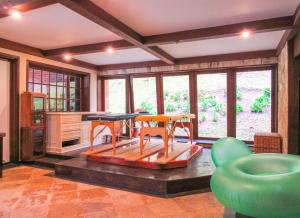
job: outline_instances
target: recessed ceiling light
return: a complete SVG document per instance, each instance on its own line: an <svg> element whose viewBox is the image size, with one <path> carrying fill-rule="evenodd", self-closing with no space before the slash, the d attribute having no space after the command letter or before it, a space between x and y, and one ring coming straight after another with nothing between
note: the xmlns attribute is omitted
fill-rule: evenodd
<svg viewBox="0 0 300 218"><path fill-rule="evenodd" d="M241 36L243 38L249 38L251 34L249 31L242 31Z"/></svg>
<svg viewBox="0 0 300 218"><path fill-rule="evenodd" d="M72 59L72 56L69 54L65 54L64 57L64 59L68 61Z"/></svg>
<svg viewBox="0 0 300 218"><path fill-rule="evenodd" d="M112 53L114 52L114 49L110 47L111 48L107 48L107 52L111 54Z"/></svg>
<svg viewBox="0 0 300 218"><path fill-rule="evenodd" d="M20 19L21 17L21 12L20 11L16 9L12 9L10 12L10 14L13 18Z"/></svg>

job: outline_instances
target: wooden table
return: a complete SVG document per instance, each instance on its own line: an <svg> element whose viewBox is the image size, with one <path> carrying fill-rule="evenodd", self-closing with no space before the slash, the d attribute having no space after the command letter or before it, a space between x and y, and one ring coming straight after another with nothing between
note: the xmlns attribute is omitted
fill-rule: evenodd
<svg viewBox="0 0 300 218"><path fill-rule="evenodd" d="M191 145L192 144L193 136L193 125L191 119L195 118L195 114L185 114L171 115L164 114L160 115L146 115L138 116L134 121L141 122L140 139L140 154L143 154L144 148L147 142L144 143L145 136L149 136L149 140L151 136L161 136L164 143L165 153L165 158L168 158L168 154L169 138L173 144L173 142L175 135L175 128L182 128L186 133L190 140ZM187 132L186 128L189 130Z"/></svg>
<svg viewBox="0 0 300 218"><path fill-rule="evenodd" d="M0 178L2 178L3 164L3 137L5 137L5 133L0 133Z"/></svg>

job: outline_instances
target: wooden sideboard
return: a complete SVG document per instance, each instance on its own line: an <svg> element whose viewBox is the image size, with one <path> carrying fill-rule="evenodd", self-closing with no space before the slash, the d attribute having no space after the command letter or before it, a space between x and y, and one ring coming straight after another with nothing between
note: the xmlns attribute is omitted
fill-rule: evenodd
<svg viewBox="0 0 300 218"><path fill-rule="evenodd" d="M0 133L0 178L2 178L3 166L3 137L5 137L5 133Z"/></svg>
<svg viewBox="0 0 300 218"><path fill-rule="evenodd" d="M102 114L105 112L47 112L46 115L46 152L49 153L59 154L67 152L76 150L90 146L90 137L91 121L85 121L81 118L85 115L92 114ZM96 143L102 143L101 139L99 138Z"/></svg>

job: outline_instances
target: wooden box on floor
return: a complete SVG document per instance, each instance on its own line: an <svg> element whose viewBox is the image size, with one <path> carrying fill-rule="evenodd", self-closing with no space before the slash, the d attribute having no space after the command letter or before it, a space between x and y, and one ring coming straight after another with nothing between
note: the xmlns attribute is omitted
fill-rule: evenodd
<svg viewBox="0 0 300 218"><path fill-rule="evenodd" d="M254 136L254 152L257 153L280 153L282 152L281 145L281 138L279 134L277 133L256 133Z"/></svg>

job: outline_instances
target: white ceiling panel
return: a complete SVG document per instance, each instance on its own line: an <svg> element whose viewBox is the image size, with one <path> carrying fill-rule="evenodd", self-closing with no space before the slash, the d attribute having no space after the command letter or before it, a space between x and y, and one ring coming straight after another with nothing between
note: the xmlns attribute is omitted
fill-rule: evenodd
<svg viewBox="0 0 300 218"><path fill-rule="evenodd" d="M237 23L283 16L293 15L299 3L299 0L91 0L96 4L141 34L145 36L166 33L215 26Z"/></svg>
<svg viewBox="0 0 300 218"><path fill-rule="evenodd" d="M24 13L20 19L15 19L11 17L8 17L0 19L0 38L2 38L28 45L42 49L50 49L69 46L101 42L111 41L120 39L120 37L109 31L90 21L82 16L59 4L56 4L41 8Z"/></svg>
<svg viewBox="0 0 300 218"><path fill-rule="evenodd" d="M74 58L79 60L98 65L116 64L125 63L139 62L148 61L158 60L156 57L150 54L139 48L135 48L131 49L117 50L112 53L102 52L94 53L90 54L86 54L74 56Z"/></svg>
<svg viewBox="0 0 300 218"><path fill-rule="evenodd" d="M239 36L223 38L204 40L195 41L191 42L186 42L175 44L169 44L158 46L171 55L176 58L181 58L190 57L211 55L232 53L253 51L274 49L276 48L281 38L285 31L274 31L276 32L260 33L254 34L247 38L246 39Z"/></svg>

